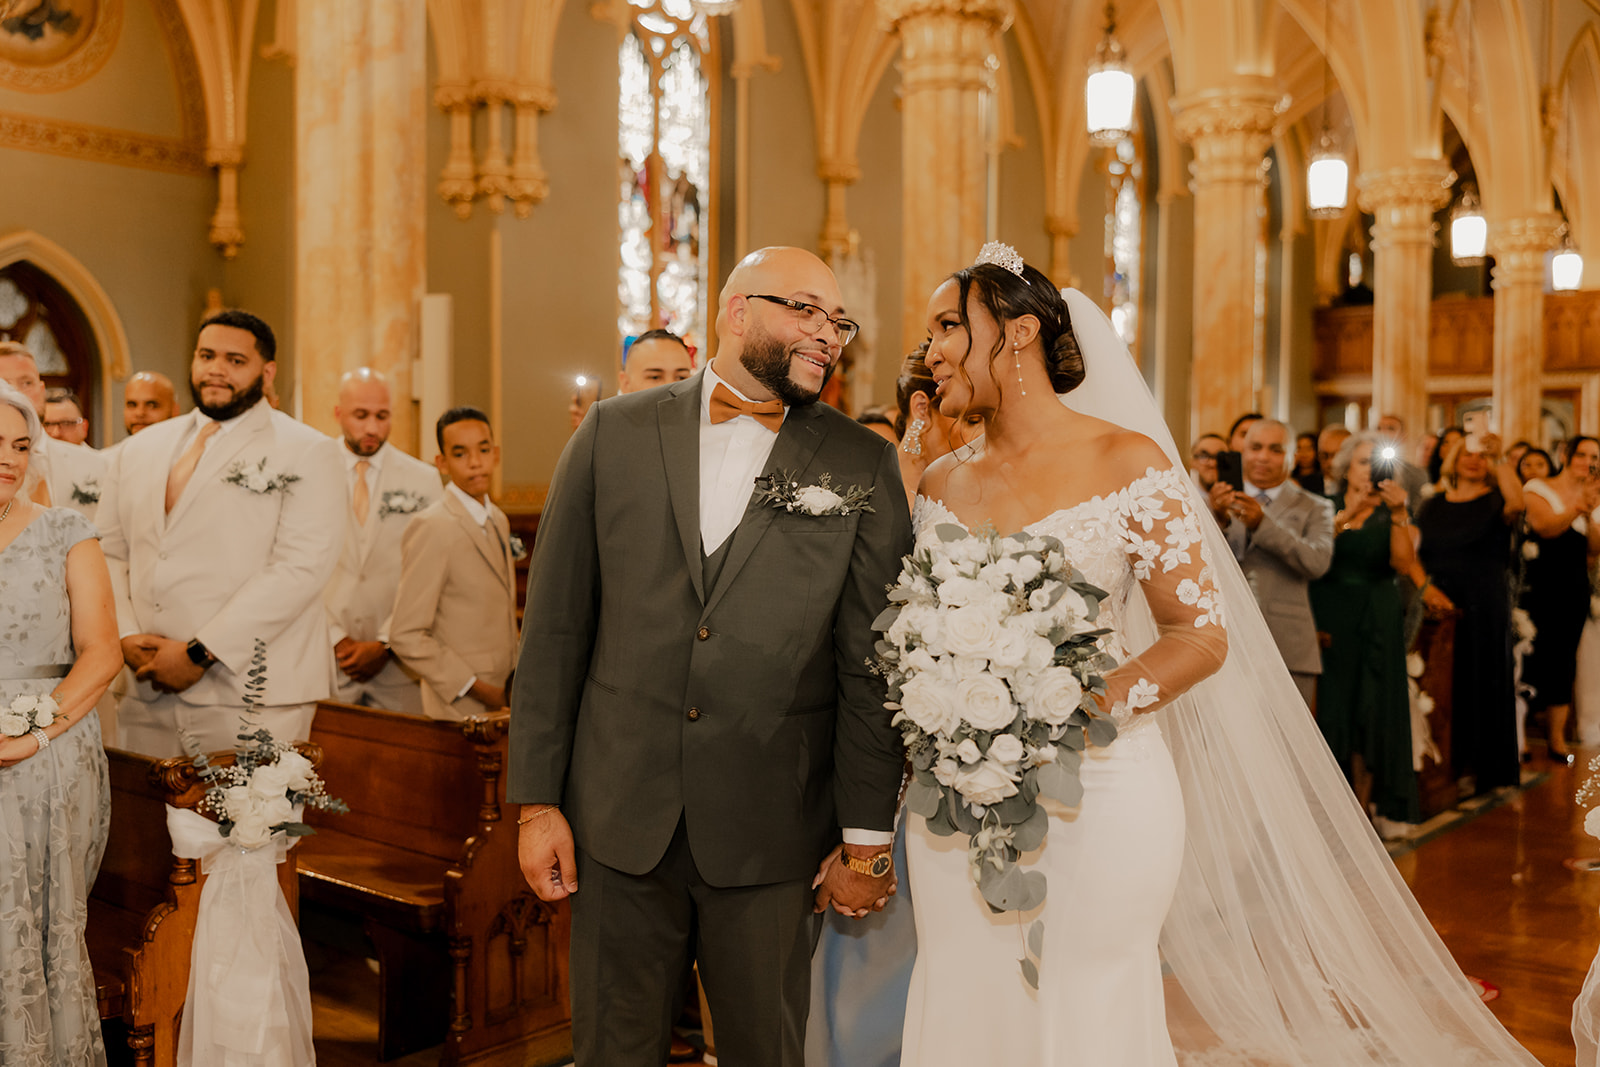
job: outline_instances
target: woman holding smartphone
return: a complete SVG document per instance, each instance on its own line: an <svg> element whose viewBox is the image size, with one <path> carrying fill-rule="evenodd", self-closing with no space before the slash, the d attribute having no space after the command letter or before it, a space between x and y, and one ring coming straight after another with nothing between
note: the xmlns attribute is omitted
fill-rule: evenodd
<svg viewBox="0 0 1600 1067"><path fill-rule="evenodd" d="M1549 757L1558 762L1572 763L1565 736L1572 705L1578 646L1589 611L1588 559L1600 553L1600 524L1593 513L1600 504L1600 440L1580 435L1568 440L1563 450L1566 465L1552 477L1530 480L1525 487L1529 536L1523 547L1526 569L1522 602L1536 630L1532 655L1525 661L1523 679L1535 689L1530 710L1545 708L1547 713Z"/></svg>

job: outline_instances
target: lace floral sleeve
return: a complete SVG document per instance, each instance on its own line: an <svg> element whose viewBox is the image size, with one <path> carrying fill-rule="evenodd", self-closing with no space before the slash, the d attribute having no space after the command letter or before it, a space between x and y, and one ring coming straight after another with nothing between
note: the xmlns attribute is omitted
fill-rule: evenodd
<svg viewBox="0 0 1600 1067"><path fill-rule="evenodd" d="M1106 704L1120 722L1162 706L1220 668L1228 651L1220 592L1183 473L1172 468L1158 471L1152 468L1117 494L1121 534L1136 578L1140 582L1158 629L1158 639L1148 648L1107 674Z"/></svg>

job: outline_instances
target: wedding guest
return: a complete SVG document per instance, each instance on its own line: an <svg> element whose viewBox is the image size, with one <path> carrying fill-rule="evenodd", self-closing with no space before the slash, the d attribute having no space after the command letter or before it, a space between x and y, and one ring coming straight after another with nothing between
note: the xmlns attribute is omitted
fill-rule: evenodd
<svg viewBox="0 0 1600 1067"><path fill-rule="evenodd" d="M124 386L124 423L127 433L131 436L150 426L174 417L178 414L178 406L173 383L167 376L158 372L141 371L133 375Z"/></svg>
<svg viewBox="0 0 1600 1067"><path fill-rule="evenodd" d="M1323 495L1323 477L1317 453L1318 435L1313 433L1301 433L1296 436L1292 471L1290 476L1299 487L1317 495Z"/></svg>
<svg viewBox="0 0 1600 1067"><path fill-rule="evenodd" d="M105 1063L94 974L84 937L89 893L99 867L109 829L109 774L94 706L120 665L109 574L93 526L76 511L39 506L22 493L34 444L45 436L31 399L0 384L0 635L0 853L0 903L0 1061L32 1065ZM37 713L28 723L16 718L24 703L47 695L57 706L47 721Z"/></svg>
<svg viewBox="0 0 1600 1067"><path fill-rule="evenodd" d="M72 390L64 387L54 387L47 390L44 418L44 427L48 435L57 440L86 447L89 430L88 422L78 397Z"/></svg>
<svg viewBox="0 0 1600 1067"><path fill-rule="evenodd" d="M1404 422L1398 415L1386 414L1379 418L1375 428L1379 436L1396 449L1395 480L1406 491L1409 511L1414 515L1423 498L1423 487L1438 481L1430 473L1412 462L1407 450L1407 440ZM1440 438L1440 448L1448 447L1447 430Z"/></svg>
<svg viewBox="0 0 1600 1067"><path fill-rule="evenodd" d="M1565 466L1554 476L1529 480L1524 487L1529 535L1523 549L1526 566L1522 603L1535 629L1532 655L1525 661L1523 679L1535 689L1531 710L1546 709L1550 755L1553 760L1571 763L1565 736L1571 708L1578 646L1589 610L1588 558L1600 553L1600 523L1594 516L1600 501L1600 441L1582 434L1569 439L1564 445Z"/></svg>
<svg viewBox="0 0 1600 1067"><path fill-rule="evenodd" d="M923 472L934 461L982 434L983 426L981 419L960 420L941 414L935 394L936 384L924 360L927 345L923 345L905 357L896 384L898 414L893 427L900 447L897 452L902 479L909 502L914 503Z"/></svg>
<svg viewBox="0 0 1600 1067"><path fill-rule="evenodd" d="M1351 435L1351 431L1342 424L1330 424L1323 429L1318 436L1318 459L1323 478L1322 494L1331 497L1339 491L1338 480L1335 475L1335 467L1338 454L1344 443Z"/></svg>
<svg viewBox="0 0 1600 1067"><path fill-rule="evenodd" d="M1228 436L1228 449L1232 451L1243 452L1245 443L1245 437L1251 425L1265 416L1259 412L1250 412L1239 416L1234 422L1230 428Z"/></svg>
<svg viewBox="0 0 1600 1067"><path fill-rule="evenodd" d="M411 672L421 678L422 711L431 718L457 720L505 707L506 687L516 657L515 572L508 518L487 496L500 455L486 414L473 407L455 407L441 415L436 425L437 467L450 480L441 499L412 518L402 537L400 575L390 627L389 646Z"/></svg>
<svg viewBox="0 0 1600 1067"><path fill-rule="evenodd" d="M1525 440L1519 440L1507 449L1505 455L1505 462L1509 463L1514 471L1519 463L1523 455L1534 447L1531 443Z"/></svg>
<svg viewBox="0 0 1600 1067"><path fill-rule="evenodd" d="M247 312L227 309L203 320L189 372L195 411L147 428L115 450L100 522L107 557L112 561L123 655L138 683L119 708L122 747L159 757L181 754L191 742L205 752L233 749L246 703L246 684L258 641L265 643L265 681L253 719L282 742L308 738L316 701L327 697L333 665L322 593L336 565L344 532L339 519L349 507L336 443L269 405L264 388L277 374L275 336L267 323Z"/></svg>
<svg viewBox="0 0 1600 1067"><path fill-rule="evenodd" d="M106 462L103 455L83 446L55 440L42 433L30 450L29 481L22 490L25 497L44 507L66 507L77 511L92 522L96 520ZM46 409L46 388L33 354L16 342L0 341L0 379L28 398L42 424Z"/></svg>
<svg viewBox="0 0 1600 1067"><path fill-rule="evenodd" d="M341 701L421 715L422 698L418 680L405 671L386 643L389 618L394 607L401 569L401 536L418 513L442 498L439 471L390 445L391 392L388 380L380 372L364 366L343 375L334 414L341 430L343 463L351 507L345 518L345 535L338 563L324 594L335 668L331 683L334 697Z"/></svg>
<svg viewBox="0 0 1600 1067"><path fill-rule="evenodd" d="M1436 448L1426 465L1428 484L1438 485L1442 476L1444 457L1454 448L1457 443L1464 440L1466 435L1464 429L1458 426L1449 426L1440 431Z"/></svg>
<svg viewBox="0 0 1600 1067"><path fill-rule="evenodd" d="M1452 764L1458 778L1472 778L1475 793L1519 783L1520 777L1512 672L1511 604L1506 576L1510 561L1510 529L1522 515L1522 489L1509 462L1499 462L1499 437L1485 433L1479 452L1468 448L1464 438L1453 443L1442 461L1440 491L1424 502L1415 520L1421 538L1417 553L1428 581L1451 601L1458 613L1454 633L1451 732Z"/></svg>
<svg viewBox="0 0 1600 1067"><path fill-rule="evenodd" d="M574 432L581 423L589 410L600 398L600 385L599 380L580 375L575 383L574 391L568 404L568 413Z"/></svg>
<svg viewBox="0 0 1600 1067"><path fill-rule="evenodd" d="M1258 601L1280 653L1309 710L1316 710L1317 680L1323 669L1317 632L1308 593L1308 584L1326 574L1333 556L1333 506L1324 496L1303 490L1288 478L1292 459L1286 448L1292 433L1285 424L1272 418L1254 421L1246 432L1243 457L1244 493L1218 481L1210 490L1213 512L1229 516L1224 531Z"/></svg>
<svg viewBox="0 0 1600 1067"><path fill-rule="evenodd" d="M1517 462L1516 470L1519 481L1525 485L1531 480L1548 478L1556 469L1548 452L1543 449L1535 447L1527 450Z"/></svg>
<svg viewBox="0 0 1600 1067"><path fill-rule="evenodd" d="M1404 488L1391 479L1373 485L1370 466L1374 449L1390 440L1377 433L1366 432L1347 439L1334 465L1341 486L1334 498L1334 555L1328 572L1309 588L1317 628L1323 633L1323 670L1318 683L1318 723L1334 757L1341 763L1364 810L1375 812L1374 823L1383 837L1404 836L1420 818L1420 802L1412 758L1411 720L1403 635L1403 614L1396 574L1413 574L1417 567ZM1424 588L1424 602L1447 608L1437 590Z"/></svg>
<svg viewBox="0 0 1600 1067"><path fill-rule="evenodd" d="M663 384L684 380L692 374L694 369L694 357L686 342L676 334L666 329L652 329L638 336L623 352L621 369L618 374L619 394L626 394Z"/></svg>
<svg viewBox="0 0 1600 1067"><path fill-rule="evenodd" d="M1209 494L1217 480L1217 456L1227 448L1227 441L1219 435L1207 433L1196 438L1191 447L1191 478L1203 493Z"/></svg>

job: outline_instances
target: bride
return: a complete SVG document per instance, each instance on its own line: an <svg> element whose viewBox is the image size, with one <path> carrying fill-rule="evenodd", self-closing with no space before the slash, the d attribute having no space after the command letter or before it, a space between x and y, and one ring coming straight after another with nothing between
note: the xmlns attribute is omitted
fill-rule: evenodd
<svg viewBox="0 0 1600 1067"><path fill-rule="evenodd" d="M1119 667L1108 673L1102 707L1120 723L1114 744L1085 754L1082 803L1071 810L1047 800L1049 836L1021 865L1047 873L1050 889L1037 990L1023 982L1021 932L1037 915L992 914L970 879L965 836L937 836L920 815L909 816L906 862L919 942L905 1025L903 1062L907 1067L999 1062L1046 1067L1169 1067L1173 1065L1468 1065L1535 1064L1488 1012L1418 908L1361 812L1280 659L1240 569L1175 458L1178 452L1142 379L1104 314L1081 292L1062 297L1046 276L1004 246L989 246L978 264L955 274L935 291L928 305L929 352L942 415L984 417L987 436L929 466L913 514L920 544L944 524L1055 536L1087 579L1109 593L1099 618Z"/></svg>

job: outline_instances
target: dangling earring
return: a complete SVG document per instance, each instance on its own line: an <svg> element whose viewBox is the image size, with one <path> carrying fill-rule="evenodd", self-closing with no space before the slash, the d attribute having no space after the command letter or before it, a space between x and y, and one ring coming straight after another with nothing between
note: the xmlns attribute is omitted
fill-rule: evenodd
<svg viewBox="0 0 1600 1067"><path fill-rule="evenodd" d="M1023 385L1022 369L1020 362L1020 350L1014 341L1013 348L1016 370L1020 389L1020 396L1026 396L1026 391Z"/></svg>
<svg viewBox="0 0 1600 1067"><path fill-rule="evenodd" d="M901 448L907 455L920 456L924 450L920 435L925 431L927 425L919 415L907 427Z"/></svg>

